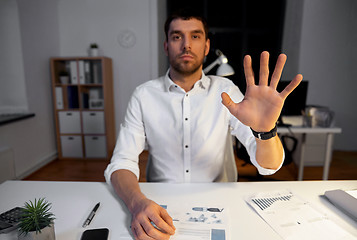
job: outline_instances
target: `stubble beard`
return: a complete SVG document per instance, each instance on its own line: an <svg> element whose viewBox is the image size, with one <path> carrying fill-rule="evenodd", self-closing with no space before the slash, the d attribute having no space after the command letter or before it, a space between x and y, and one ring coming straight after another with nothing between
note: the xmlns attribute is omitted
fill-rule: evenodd
<svg viewBox="0 0 357 240"><path fill-rule="evenodd" d="M172 69L178 73L184 76L186 76L191 75L199 70L200 70L201 67L203 63L203 58L200 60L194 62L188 61L181 61L179 60L179 56L176 57L172 59L170 57L170 64ZM193 59L198 59L195 54L189 53L190 54L195 58Z"/></svg>

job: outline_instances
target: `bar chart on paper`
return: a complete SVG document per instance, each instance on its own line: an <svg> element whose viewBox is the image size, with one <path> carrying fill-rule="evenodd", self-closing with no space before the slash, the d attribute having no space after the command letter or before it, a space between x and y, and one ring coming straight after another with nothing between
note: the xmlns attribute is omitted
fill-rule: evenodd
<svg viewBox="0 0 357 240"><path fill-rule="evenodd" d="M270 206L277 202L282 201L290 201L290 200L293 195L291 193L290 195L280 196L273 197L261 198L253 198L252 201L262 210L268 209Z"/></svg>
<svg viewBox="0 0 357 240"><path fill-rule="evenodd" d="M356 238L333 222L328 216L312 206L309 202L294 194L288 190L282 190L284 191L256 193L246 198L246 202L284 239L289 240L295 240L302 239L307 240L311 239L338 240L351 240Z"/></svg>

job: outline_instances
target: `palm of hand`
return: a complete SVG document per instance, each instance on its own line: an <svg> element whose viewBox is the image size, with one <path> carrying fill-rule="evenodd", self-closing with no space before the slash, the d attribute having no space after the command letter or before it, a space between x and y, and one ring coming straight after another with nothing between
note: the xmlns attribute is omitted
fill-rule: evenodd
<svg viewBox="0 0 357 240"><path fill-rule="evenodd" d="M285 99L298 85L302 79L302 75L298 74L284 90L280 93L276 91L276 87L280 78L286 60L286 56L282 53L279 57L269 85L268 87L268 74L269 76L268 65L269 53L263 52L261 56L261 60L259 85L255 85L254 74L251 65L251 60L249 56L246 56L244 60L244 68L247 84L247 89L243 101L239 103L234 103L226 93L222 93L222 102L234 116L244 124L259 132L267 132L274 128L275 124L277 121L281 112Z"/></svg>
<svg viewBox="0 0 357 240"><path fill-rule="evenodd" d="M244 124L259 132L269 131L274 128L276 121L277 121L284 103L284 99L273 89L269 87L265 86L248 86L245 97L243 101L237 104L232 107L231 113L237 118Z"/></svg>

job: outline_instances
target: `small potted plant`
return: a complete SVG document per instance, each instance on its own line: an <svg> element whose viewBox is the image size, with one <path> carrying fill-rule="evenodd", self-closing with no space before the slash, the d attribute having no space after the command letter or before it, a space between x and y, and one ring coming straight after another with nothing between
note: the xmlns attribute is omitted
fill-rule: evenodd
<svg viewBox="0 0 357 240"><path fill-rule="evenodd" d="M69 73L66 71L60 71L59 73L59 77L61 84L68 84L69 82Z"/></svg>
<svg viewBox="0 0 357 240"><path fill-rule="evenodd" d="M30 201L25 203L23 210L23 214L20 220L19 225L19 239L24 240L55 240L54 223L54 214L50 212L51 204L47 202L43 197L39 199L34 201L35 202Z"/></svg>
<svg viewBox="0 0 357 240"><path fill-rule="evenodd" d="M98 51L99 47L98 44L94 43L92 43L91 45L90 43L90 48L89 50L90 56L98 56Z"/></svg>

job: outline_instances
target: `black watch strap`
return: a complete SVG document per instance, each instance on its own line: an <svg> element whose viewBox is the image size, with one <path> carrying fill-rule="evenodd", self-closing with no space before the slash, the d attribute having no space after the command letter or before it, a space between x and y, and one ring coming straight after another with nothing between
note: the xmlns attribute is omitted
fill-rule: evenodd
<svg viewBox="0 0 357 240"><path fill-rule="evenodd" d="M271 131L267 132L258 132L254 131L251 127L251 130L254 136L259 139L262 140L267 140L272 138L276 136L277 132L277 125L275 125L275 126Z"/></svg>

